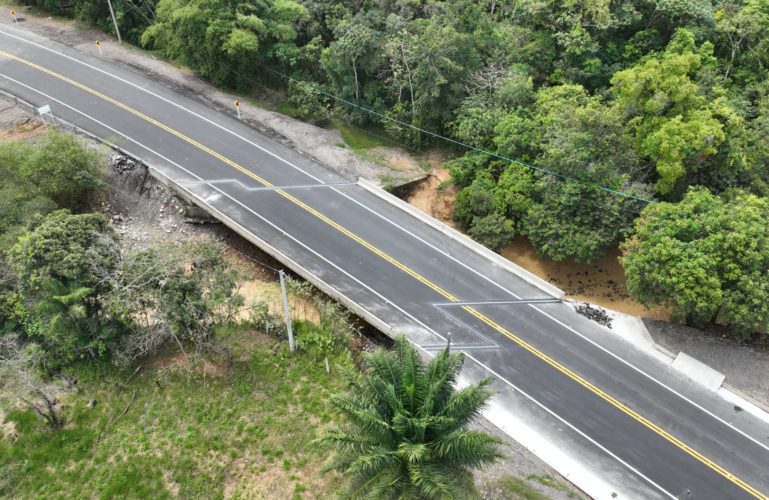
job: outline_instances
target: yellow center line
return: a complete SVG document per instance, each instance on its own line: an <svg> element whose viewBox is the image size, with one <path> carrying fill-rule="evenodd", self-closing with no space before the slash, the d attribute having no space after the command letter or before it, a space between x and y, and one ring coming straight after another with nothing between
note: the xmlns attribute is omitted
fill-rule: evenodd
<svg viewBox="0 0 769 500"><path fill-rule="evenodd" d="M769 496L765 495L718 464L646 418L567 367L555 360L471 306L463 306L462 309L497 331L565 376L577 383L688 454L722 476L757 498L769 500ZM0 55L34 68L104 100L154 125L232 167L267 187L274 187L271 183L253 172L182 133L158 121L123 103L54 71L4 51L0 50ZM457 303L459 299L441 287L322 213L281 189L274 189L278 194L351 239L448 300Z"/></svg>

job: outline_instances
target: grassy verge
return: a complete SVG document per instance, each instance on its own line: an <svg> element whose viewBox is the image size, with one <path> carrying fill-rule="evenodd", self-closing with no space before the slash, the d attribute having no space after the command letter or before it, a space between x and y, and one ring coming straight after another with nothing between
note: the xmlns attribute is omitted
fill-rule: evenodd
<svg viewBox="0 0 769 500"><path fill-rule="evenodd" d="M252 331L238 331L227 334L226 343L236 357L231 366L205 361L189 367L181 355L169 355L146 363L144 369L126 385L131 372L117 372L112 365L83 365L74 369L78 380L76 393L64 396L67 427L58 433L50 432L31 411L15 410L7 416L15 425L19 437L15 443L0 440L0 497L70 498L74 497L167 498L171 497L218 498L227 497L268 498L329 497L338 489L340 480L335 474L320 474L325 454L311 442L337 416L328 404L329 394L341 389L341 381L335 373L327 374L323 362L311 354L289 354L286 345Z"/></svg>
<svg viewBox="0 0 769 500"><path fill-rule="evenodd" d="M383 127L372 124L361 126L353 126L340 120L334 120L330 125L339 131L346 144L354 151L358 152L379 147L401 147L399 142L389 136Z"/></svg>

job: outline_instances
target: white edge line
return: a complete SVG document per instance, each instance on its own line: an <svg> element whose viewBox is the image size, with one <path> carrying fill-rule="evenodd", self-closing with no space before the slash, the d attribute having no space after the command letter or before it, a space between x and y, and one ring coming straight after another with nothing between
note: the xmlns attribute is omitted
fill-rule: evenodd
<svg viewBox="0 0 769 500"><path fill-rule="evenodd" d="M549 408L478 360L469 353L463 351L465 356L509 386L572 430L642 479L670 498L675 499L675 496L615 454ZM325 258L292 236L286 233L269 221L250 208L214 186L210 186L258 217L315 255L343 273L377 296L434 335L443 340L447 339L433 330L418 319L359 280ZM430 351L410 340L410 342L425 353L431 355Z"/></svg>
<svg viewBox="0 0 769 500"><path fill-rule="evenodd" d="M679 392L653 377L611 351L589 338L572 327L564 323L548 313L533 304L528 304L529 306L554 322L572 332L584 340L641 374L645 376L652 381L665 388L672 393L722 424L732 429L739 434L766 450L769 451L769 447L744 431L736 427L722 418L714 414L708 410ZM716 392L717 396L726 401L722 395Z"/></svg>
<svg viewBox="0 0 769 500"><path fill-rule="evenodd" d="M287 160L227 128L183 106L140 86L83 61L0 29L0 33L69 59L129 85L153 96L189 113L261 150L271 156L283 162L308 176L321 184L323 181ZM638 367L579 332L573 328L566 325L536 306L531 305L531 307L578 336L659 385L706 414L768 451L769 446L763 443L712 412ZM388 222L402 231L447 257L506 292L517 298L521 298L500 284L463 263L449 254L441 250L394 222L335 188L331 186L331 189Z"/></svg>
<svg viewBox="0 0 769 500"><path fill-rule="evenodd" d="M671 498L676 498L663 488L573 425L503 377L468 353L464 353L467 357L524 396L532 402L563 423L625 467ZM216 187L209 185L271 226L310 252L326 262L371 292L420 325L428 332L445 341L445 337L434 331L421 321L368 286L291 235L287 233L255 211ZM66 107L121 136L192 176L202 180L200 177L180 165L139 142L79 110L32 87L0 73L1 77L20 85ZM292 259L276 249L272 250L285 259L295 264ZM431 356L430 352L412 341L415 346L427 354ZM300 266L296 266L304 269L307 274L324 283L312 273ZM354 304L355 302L345 297L349 303ZM345 295L340 292L336 291L341 296Z"/></svg>
<svg viewBox="0 0 769 500"><path fill-rule="evenodd" d="M465 352L465 356L469 358L492 374L498 379L520 393L536 405L555 418L613 458L653 486L674 500L676 496L672 494L619 457L560 416L519 388L514 384L496 372L479 361L470 354Z"/></svg>

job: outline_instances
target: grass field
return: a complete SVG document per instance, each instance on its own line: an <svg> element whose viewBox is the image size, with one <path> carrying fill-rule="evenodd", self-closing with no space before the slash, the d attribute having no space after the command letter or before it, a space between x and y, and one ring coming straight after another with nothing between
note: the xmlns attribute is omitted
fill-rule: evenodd
<svg viewBox="0 0 769 500"><path fill-rule="evenodd" d="M52 432L29 410L14 410L6 417L16 426L17 442L0 441L0 497L73 498L167 498L171 497L198 498L320 498L332 496L341 480L335 473L322 474L326 452L311 442L337 416L328 404L329 394L342 388L342 380L333 372L327 375L323 362L310 354L290 354L286 346L251 330L230 333L226 341L236 355L232 366L202 361L190 366L175 352L148 362L127 385L132 369L116 373L113 365L82 365L73 370L78 379L76 392L62 396L67 424L63 431Z"/></svg>

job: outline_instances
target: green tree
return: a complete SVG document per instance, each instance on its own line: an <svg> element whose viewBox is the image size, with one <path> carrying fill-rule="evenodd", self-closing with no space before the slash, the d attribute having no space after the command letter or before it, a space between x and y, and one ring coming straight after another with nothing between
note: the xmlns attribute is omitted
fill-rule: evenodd
<svg viewBox="0 0 769 500"><path fill-rule="evenodd" d="M479 242L492 250L497 251L512 241L515 235L515 229L513 221L498 213L493 213L483 217L475 217L469 230L470 235Z"/></svg>
<svg viewBox="0 0 769 500"><path fill-rule="evenodd" d="M719 148L725 144L729 130L741 126L742 121L722 97L710 99L697 82L697 75L703 67L714 63L712 43L705 43L698 50L695 46L693 34L686 30L678 30L662 56L648 58L641 64L615 74L612 83L617 105L626 115L635 134L638 152L654 162L657 173L656 190L663 195L673 192L678 182L687 174L709 164L703 160L719 153ZM715 168L727 170L743 157L738 154L733 154ZM720 89L713 89L717 94Z"/></svg>
<svg viewBox="0 0 769 500"><path fill-rule="evenodd" d="M317 124L324 124L329 120L330 116L329 109L330 103L328 98L306 82L298 81L290 81L288 85L287 94L287 101L292 107L291 114L301 119Z"/></svg>
<svg viewBox="0 0 769 500"><path fill-rule="evenodd" d="M750 184L752 190L764 196L769 196L769 86L767 86L762 97L759 100L756 107L756 116L749 124L747 136L748 140L747 153L751 161L751 173L753 178Z"/></svg>
<svg viewBox="0 0 769 500"><path fill-rule="evenodd" d="M112 351L124 330L119 322L101 314L100 298L96 296L92 288L83 287L73 283L65 284L50 278L44 285L45 294L34 307L32 320L25 325L28 333L41 343L48 355L48 365L63 365L81 358L89 358L94 359L106 356Z"/></svg>
<svg viewBox="0 0 769 500"><path fill-rule="evenodd" d="M270 0L247 2L224 0L159 0L157 8L157 22L149 27L142 35L142 44L159 52L165 56L190 67L215 83L245 87L249 78L255 78L263 74L258 68L266 62L278 62L290 64L298 60L301 54L296 44L296 24L306 18L307 12L302 5L291 0Z"/></svg>
<svg viewBox="0 0 769 500"><path fill-rule="evenodd" d="M444 350L426 365L404 337L398 337L391 352L381 349L365 355L367 370L363 373L351 369L346 372L350 388L347 393L333 396L332 402L347 417L347 424L328 433L321 441L334 446L337 454L331 468L341 471L352 480L348 495L353 498L466 498L475 491L470 469L491 463L500 456L497 439L483 433L466 430L466 426L479 414L492 394L487 388L488 380L456 390L455 385L465 357L460 353L450 354Z"/></svg>
<svg viewBox="0 0 769 500"><path fill-rule="evenodd" d="M321 62L326 74L331 78L337 95L347 99L353 99L358 103L363 96L364 89L370 80L375 78L375 73L381 61L381 40L384 36L376 28L377 21L376 16L369 13L360 13L351 19L339 21L334 30L335 38L323 52Z"/></svg>
<svg viewBox="0 0 769 500"><path fill-rule="evenodd" d="M414 126L434 131L443 131L445 124L451 120L453 111L462 101L465 96L465 90L462 84L468 74L479 66L478 54L469 35L457 31L451 26L443 25L440 19L417 19L407 22L394 14L387 18L386 39L384 44L385 64L389 87L389 101L397 103L388 110L389 117ZM422 134L412 129L387 121L383 124L391 133L419 146L423 140Z"/></svg>
<svg viewBox="0 0 769 500"><path fill-rule="evenodd" d="M12 185L17 193L22 193L29 198L37 196L50 199L59 207L76 211L86 208L93 198L104 186L102 165L104 161L103 155L85 145L74 135L51 130L46 133L40 141L28 144L19 140L0 145L0 162L3 166L0 176L8 180L6 182L0 181L7 188ZM44 200L38 198L36 204L45 204Z"/></svg>
<svg viewBox="0 0 769 500"><path fill-rule="evenodd" d="M512 220L516 229L520 232L524 227L524 223L533 205L537 188L534 176L531 170L519 165L509 165L501 174L494 189L494 203L495 211Z"/></svg>
<svg viewBox="0 0 769 500"><path fill-rule="evenodd" d="M540 197L533 205L525 222L525 233L539 253L555 261L560 261L570 258L580 262L593 262L603 256L607 248L617 244L632 228L634 218L640 211L642 202L623 197L596 189L594 186L546 178L540 181Z"/></svg>
<svg viewBox="0 0 769 500"><path fill-rule="evenodd" d="M25 295L34 295L44 291L45 284L51 279L66 284L76 283L81 286L93 289L95 294L100 291L99 269L114 269L116 265L115 245L117 241L117 237L106 218L99 214L72 214L67 210L58 210L49 214L35 227L19 238L18 242L9 250L9 261L18 278Z"/></svg>
<svg viewBox="0 0 769 500"><path fill-rule="evenodd" d="M512 111L530 104L534 98L532 78L527 74L525 68L518 66L513 69L507 68L498 63L493 63L471 74L466 86L469 95L456 110L456 119L451 123L450 127L455 138L470 145L481 148L493 148L494 130L499 121Z"/></svg>
<svg viewBox="0 0 769 500"><path fill-rule="evenodd" d="M715 13L716 27L716 34L715 39L717 51L724 61L725 69L725 76L733 76L738 81L744 84L758 82L765 79L769 70L769 5L763 0L751 0L737 1L725 1Z"/></svg>
<svg viewBox="0 0 769 500"><path fill-rule="evenodd" d="M3 315L24 331L27 336L35 338L48 353L50 365L60 365L85 357L98 358L110 353L122 331L121 325L104 315L101 302L103 295L111 289L101 278L104 273L114 271L118 262L117 239L107 219L98 214L73 215L67 210L59 210L49 214L35 227L20 237L8 253L10 268L16 276L18 289L4 295Z"/></svg>
<svg viewBox="0 0 769 500"><path fill-rule="evenodd" d="M664 203L648 206L636 222L635 235L622 244L623 256L621 261L628 279L628 287L632 295L645 305L664 305L672 308L674 317L696 326L718 320L732 327L735 337L742 340L754 332L769 333L769 231L765 223L769 214L769 200L739 191L727 192L723 197L717 197L704 188L691 188L682 201L676 204Z"/></svg>
<svg viewBox="0 0 769 500"><path fill-rule="evenodd" d="M466 188L459 192L456 199L453 214L454 218L463 228L469 228L472 224L474 217L484 217L491 214L494 210L494 190L496 183L494 179L488 171L483 171L478 174L470 185Z"/></svg>

